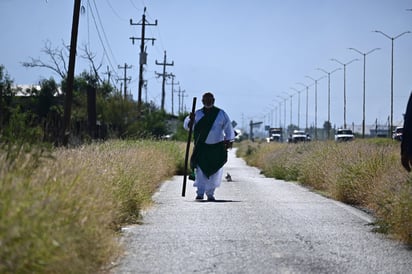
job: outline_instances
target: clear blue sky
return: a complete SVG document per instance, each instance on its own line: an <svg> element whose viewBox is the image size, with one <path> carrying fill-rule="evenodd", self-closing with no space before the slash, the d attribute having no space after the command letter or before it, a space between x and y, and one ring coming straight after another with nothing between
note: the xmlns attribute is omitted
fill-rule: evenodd
<svg viewBox="0 0 412 274"><path fill-rule="evenodd" d="M133 98L137 98L139 41L133 46L129 37L140 37L140 27L130 25L129 20L140 21L145 5L148 22L153 23L157 18L159 26L146 28L146 36L156 38L154 45L147 43L148 63L144 76L148 81L147 99L161 105L161 80L155 77L155 71L162 72L161 66L155 65L155 61L163 62L163 52L167 50L168 62L174 61L174 67L167 67L167 72L175 74L176 80L186 92L185 104L189 110L193 96L200 98L204 91L215 92L216 104L227 111L232 120L246 127L250 120L278 125L279 115L272 114L279 96L286 97L304 88L296 83L313 84L307 75L317 79L324 75L318 68L330 71L342 66L329 59L334 58L345 63L357 57L361 60L347 65L346 76L347 108L347 123L362 124L363 56L347 48L353 47L362 52L381 48L366 56L366 124L386 123L390 114L391 40L372 30L379 30L392 37L412 29L412 0L248 0L213 0L205 1L183 0L166 1L156 0L83 0L84 12L80 19L78 47L86 45L96 54L96 62L102 64L101 73L105 72L109 64L113 77L123 77L123 71L116 67L125 63L134 67L127 74L133 78L129 85ZM22 68L21 62L28 61L30 57L48 59L41 51L48 40L54 47L61 47L62 43L69 44L74 1L42 0L0 0L0 22L2 29L0 48L0 60L16 84L34 84L43 78L53 77L60 82L57 75L48 70ZM394 41L394 123L401 122L407 99L412 89L412 34L405 34ZM331 74L331 122L338 127L343 126L343 70ZM327 119L327 78L318 82L318 127L322 126ZM309 125L314 124L314 86L309 91ZM301 92L300 126L305 127L305 109L306 95ZM293 95L292 122L298 125L298 95ZM171 85L167 85L166 110L171 111ZM76 73L89 69L86 63L78 58ZM286 123L290 124L290 98L286 103ZM177 92L174 96L174 111L177 112ZM96 23L101 37L100 41L96 27Z"/></svg>

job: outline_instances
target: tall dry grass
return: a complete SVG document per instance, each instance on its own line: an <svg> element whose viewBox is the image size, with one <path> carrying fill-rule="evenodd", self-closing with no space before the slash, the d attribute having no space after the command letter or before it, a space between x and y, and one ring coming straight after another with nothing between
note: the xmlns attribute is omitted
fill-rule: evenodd
<svg viewBox="0 0 412 274"><path fill-rule="evenodd" d="M111 141L104 143L90 145L74 149L59 149L46 154L33 149L28 152L23 148L15 148L12 159L8 151L0 149L0 273L95 273L120 252L117 240L117 231L121 224L138 222L141 209L150 204L152 195L164 179L173 176L182 165L183 159L182 144L170 142L140 141Z"/></svg>
<svg viewBox="0 0 412 274"><path fill-rule="evenodd" d="M388 140L377 140L357 140L353 142L342 143L330 142L316 142L296 144L262 143L245 142L240 145L238 155L245 158L248 163L261 169L266 176L292 181L296 181L315 189L327 196L343 202L368 209L377 217L380 231L387 232L406 243L412 244L412 176L405 171L400 164L400 152L399 143Z"/></svg>

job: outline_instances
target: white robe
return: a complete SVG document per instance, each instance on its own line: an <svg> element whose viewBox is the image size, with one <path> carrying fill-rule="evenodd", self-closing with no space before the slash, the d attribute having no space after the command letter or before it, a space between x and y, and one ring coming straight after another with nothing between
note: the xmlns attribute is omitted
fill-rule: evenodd
<svg viewBox="0 0 412 274"><path fill-rule="evenodd" d="M235 137L234 131L230 120L227 114L221 108L205 141L206 144L215 144L227 140L233 142ZM208 196L213 195L215 188L220 186L222 178L223 172L223 168L221 168L214 174L207 178L198 166L196 169L196 178L194 184L195 187L198 187L198 191L204 191ZM195 112L195 125L204 115L202 109L200 109ZM186 117L183 125L186 130L189 130L188 124L190 120L189 117Z"/></svg>

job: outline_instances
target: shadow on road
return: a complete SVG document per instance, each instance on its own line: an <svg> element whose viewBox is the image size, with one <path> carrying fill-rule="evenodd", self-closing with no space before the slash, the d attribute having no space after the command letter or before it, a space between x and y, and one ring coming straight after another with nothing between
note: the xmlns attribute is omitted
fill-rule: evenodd
<svg viewBox="0 0 412 274"><path fill-rule="evenodd" d="M217 199L213 201L203 200L193 200L193 202L200 203L233 203L240 202L242 201L233 200Z"/></svg>

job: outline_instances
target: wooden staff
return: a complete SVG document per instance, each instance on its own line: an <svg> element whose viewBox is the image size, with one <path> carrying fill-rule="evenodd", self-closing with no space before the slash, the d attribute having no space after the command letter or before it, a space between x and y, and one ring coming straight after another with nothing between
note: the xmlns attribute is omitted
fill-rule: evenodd
<svg viewBox="0 0 412 274"><path fill-rule="evenodd" d="M192 110L191 114L193 114L193 120L191 117L189 124L190 125L189 130L188 138L187 142L185 158L184 173L183 178L182 197L185 197L186 188L187 176L187 172L189 156L190 145L191 141L192 129L194 125L194 116L196 105L196 97L193 98Z"/></svg>

